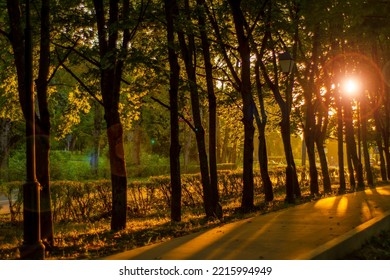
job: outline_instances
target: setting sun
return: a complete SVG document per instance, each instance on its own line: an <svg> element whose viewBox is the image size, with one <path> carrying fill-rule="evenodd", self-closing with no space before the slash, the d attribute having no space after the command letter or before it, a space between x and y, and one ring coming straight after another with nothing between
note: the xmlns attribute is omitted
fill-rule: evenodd
<svg viewBox="0 0 390 280"><path fill-rule="evenodd" d="M354 79L350 78L351 79L346 80L343 85L343 89L345 93L351 95L355 95L359 90L360 86L358 81Z"/></svg>

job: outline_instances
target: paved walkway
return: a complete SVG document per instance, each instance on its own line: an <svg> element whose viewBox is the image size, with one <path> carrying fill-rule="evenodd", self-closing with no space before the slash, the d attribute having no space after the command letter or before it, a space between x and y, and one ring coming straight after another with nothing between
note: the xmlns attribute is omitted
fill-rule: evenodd
<svg viewBox="0 0 390 280"><path fill-rule="evenodd" d="M1 214L5 213L4 214L9 212L8 201L6 197L0 194L0 214Z"/></svg>
<svg viewBox="0 0 390 280"><path fill-rule="evenodd" d="M107 258L116 260L139 259L176 259L180 260L235 259L242 260L249 259L253 260L258 259L278 260L287 259L307 259L311 252L322 245L332 243L333 240L339 239L349 233L354 229L360 228L362 224L366 224L388 214L390 209L390 186L385 186L345 195L327 198L267 214L257 216L197 233L173 239L168 241L139 248L114 255Z"/></svg>

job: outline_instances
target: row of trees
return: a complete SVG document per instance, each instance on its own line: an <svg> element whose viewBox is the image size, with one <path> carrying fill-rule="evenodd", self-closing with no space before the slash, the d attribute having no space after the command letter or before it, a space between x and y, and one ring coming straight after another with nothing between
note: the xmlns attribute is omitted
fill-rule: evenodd
<svg viewBox="0 0 390 280"><path fill-rule="evenodd" d="M112 231L126 228L127 194L127 178L124 147L124 128L139 125L141 107L153 102L170 112L170 167L172 195L171 219L179 222L181 218L181 198L180 161L181 147L179 122L184 121L195 135L203 192L205 213L207 217L222 217L217 184L217 116L223 107L234 106L240 110L243 130L243 190L241 206L246 212L254 207L254 187L253 178L255 129L259 138L258 157L266 201L273 201L272 185L268 171L266 133L270 113L279 124L286 162L286 200L292 203L301 193L291 143L291 133L303 134L308 154L311 195L320 193L316 157L320 160L324 193L331 190L325 147L325 141L330 137L338 138L339 147L339 168L344 171L343 141L346 142L350 184L364 189L364 176L369 185L373 185L370 163L369 145L376 144L380 158L382 179L387 180L390 175L390 133L388 49L389 30L385 23L390 4L385 1L316 1L296 0L282 1L262 0L210 1L168 0L53 1L46 0L32 1L32 26L34 63L30 67L25 61L26 53L25 16L28 11L23 1L8 0L1 4L1 45L1 77L10 81L15 77L19 101L23 114L27 120L26 85L26 73L34 72L37 104L36 121L36 134L37 179L41 186L41 227L42 237L50 247L54 242L50 208L50 183L49 156L53 114L63 111L59 99L71 100L67 119L61 123L63 131L69 131L69 125L80 120L79 113L87 107L94 112L93 140L98 153L101 130L101 120L105 119L110 163L113 202L111 225ZM9 129L12 118L9 107L15 97L11 87L1 86L1 124L3 129ZM363 86L358 101L344 95L344 79L349 76L359 77ZM281 73L278 63L278 55L288 51L295 60L295 66L289 74ZM340 191L346 191L344 172L340 172ZM361 137L357 144L354 136L358 124ZM360 142L364 156L365 177L360 152ZM10 137L1 141L4 148L11 141ZM359 118L354 110L356 101L359 103ZM191 114L184 113L191 107Z"/></svg>

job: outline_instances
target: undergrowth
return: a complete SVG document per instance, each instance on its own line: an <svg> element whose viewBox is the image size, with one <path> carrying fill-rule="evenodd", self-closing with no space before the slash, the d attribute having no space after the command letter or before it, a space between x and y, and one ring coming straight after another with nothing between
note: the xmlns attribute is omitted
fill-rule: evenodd
<svg viewBox="0 0 390 280"><path fill-rule="evenodd" d="M232 199L224 203L224 216L223 220L213 219L205 219L201 208L183 207L182 222L171 222L169 218L169 211L150 214L142 217L132 217L128 219L127 229L116 232L110 231L110 221L107 217L97 221L71 222L59 222L55 224L55 248L47 254L46 259L99 259L110 255L146 245L160 242L192 233L223 225L223 224L275 211L292 206L284 201L285 195L283 190L276 190L274 202L265 203L262 195L256 196L255 207L249 214L241 212L239 206L239 199ZM22 242L23 232L21 222L10 222L8 215L2 214L0 218L0 229L2 233L0 237L0 259L19 259L19 248ZM302 196L295 204L299 204L321 198L321 196L316 197L310 196L307 187L302 187Z"/></svg>

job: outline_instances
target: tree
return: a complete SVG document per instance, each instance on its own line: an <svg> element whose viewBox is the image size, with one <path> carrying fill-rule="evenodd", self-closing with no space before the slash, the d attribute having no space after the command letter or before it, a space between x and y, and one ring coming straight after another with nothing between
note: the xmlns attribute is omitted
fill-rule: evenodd
<svg viewBox="0 0 390 280"><path fill-rule="evenodd" d="M286 171L286 201L292 204L295 200L295 196L300 197L300 190L297 177L295 164L292 152L291 137L291 126L290 119L292 107L292 94L294 79L294 68L290 75L285 77L285 81L286 85L285 90L285 97L282 96L280 89L279 73L277 65L276 48L277 45L274 41L272 31L277 32L277 30L272 30L270 24L265 25L267 35L267 39L266 43L271 53L270 62L272 66L273 80L264 62L260 64L264 78L268 86L271 90L280 109L281 115L280 127L281 131L285 155L287 164ZM298 15L299 8L295 6L291 10L292 15L291 15L294 25L293 52L293 56L296 56L297 50ZM273 13L273 6L272 2L269 2L268 9L269 17L269 21L271 20Z"/></svg>
<svg viewBox="0 0 390 280"><path fill-rule="evenodd" d="M258 45L255 40L254 35L247 21L245 24L247 32L250 34L250 40L253 47L254 52L256 56L255 69L255 80L257 96L258 101L260 109L260 114L255 103L253 103L253 110L256 123L258 130L258 138L259 142L258 147L258 157L265 198L266 202L272 201L274 197L273 192L272 183L269 175L268 168L268 160L266 140L266 133L265 131L268 117L266 112L264 98L263 85L261 79L261 62L264 57L264 53L266 49L266 44L264 43L268 40L269 33L265 32L260 47ZM257 19L261 16L265 17L265 6L267 5L267 1L264 1L261 5L256 18ZM270 24L269 17L265 19L265 24Z"/></svg>
<svg viewBox="0 0 390 280"><path fill-rule="evenodd" d="M130 14L130 4L128 0L124 0L122 4L122 12L120 13L118 0L109 0L108 19L106 19L107 11L103 1L93 0L94 4L98 34L99 49L100 69L100 77L101 93L103 101L109 148L112 189L112 207L111 230L120 230L126 228L127 210L127 180L123 141L123 129L119 112L119 100L124 63L128 47L132 37L130 29L126 23Z"/></svg>
<svg viewBox="0 0 390 280"><path fill-rule="evenodd" d="M253 171L254 130L253 119L254 121L253 112L253 102L251 80L250 43L248 34L245 33L245 20L243 12L241 8L241 0L237 1L229 0L229 4L231 8L238 45L238 51L240 56L241 66L241 74L239 87L243 103L244 144L243 181L243 193L241 206L244 210L248 210L254 207L254 194Z"/></svg>
<svg viewBox="0 0 390 280"><path fill-rule="evenodd" d="M41 237L45 242L48 249L54 245L53 226L51 209L49 169L49 155L50 145L49 141L50 133L50 117L48 112L47 91L49 79L50 57L50 3L46 0L42 0L40 18L41 25L40 36L40 51L38 76L36 81L38 102L38 114L34 116L36 123L36 132L37 137L36 146L36 160L41 163L36 168L37 179L41 186L40 196L41 210L40 214ZM15 63L18 79L18 87L20 103L27 122L28 119L27 90L26 80L26 76L33 71L32 67L27 60L23 61L28 52L24 46L23 39L24 41L19 1L7 1L7 5L10 22L10 32L9 37L13 50ZM26 22L26 29L30 28ZM26 8L26 13L30 12Z"/></svg>
<svg viewBox="0 0 390 280"><path fill-rule="evenodd" d="M181 221L181 188L180 165L180 153L179 130L178 101L178 92L180 69L177 55L175 49L174 22L178 15L176 0L165 0L165 15L167 23L167 32L168 54L170 69L170 86L169 90L170 108L170 131L171 135L170 154L170 160L171 192L172 199L171 200L171 221Z"/></svg>
<svg viewBox="0 0 390 280"><path fill-rule="evenodd" d="M41 10L40 14L41 18L41 29L38 76L36 80L36 85L38 101L39 118L36 118L37 122L36 136L37 138L36 147L37 163L37 178L41 186L41 236L45 243L46 249L49 250L54 244L53 221L51 208L50 185L50 169L49 171L50 161L49 157L50 149L50 130L51 126L50 121L50 116L48 106L48 90L50 62L50 0L42 0Z"/></svg>
<svg viewBox="0 0 390 280"><path fill-rule="evenodd" d="M209 115L209 161L210 179L211 199L211 203L214 213L218 218L222 219L222 211L221 206L219 203L219 199L217 171L217 153L216 149L217 143L217 106L216 97L214 89L213 68L212 61L211 63L210 45L206 27L206 15L205 10L206 8L204 0L197 0L197 10L198 14L199 30L201 38L202 49L204 61L206 76L207 91L208 95Z"/></svg>
<svg viewBox="0 0 390 280"><path fill-rule="evenodd" d="M211 188L209 167L205 139L205 131L203 127L200 110L199 89L196 74L196 68L195 61L196 63L195 40L194 35L191 31L185 34L180 22L179 21L177 26L178 30L177 33L181 51L182 58L184 62L188 80L188 85L190 93L192 116L194 124L194 129L197 145L200 165L200 169L203 191L203 195L205 212L207 217L220 216L221 211L217 209L218 205L214 198L215 196L215 192L213 192ZM190 13L190 8L189 1L185 0L185 13L182 17L189 21L191 20Z"/></svg>

